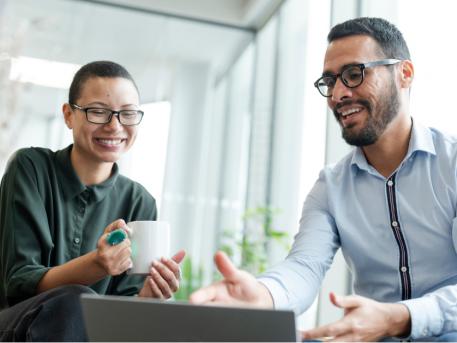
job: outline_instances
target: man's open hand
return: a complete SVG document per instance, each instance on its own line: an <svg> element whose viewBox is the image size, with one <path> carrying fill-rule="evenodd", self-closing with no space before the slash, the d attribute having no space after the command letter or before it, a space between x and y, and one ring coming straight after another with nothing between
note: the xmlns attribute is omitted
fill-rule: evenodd
<svg viewBox="0 0 457 343"><path fill-rule="evenodd" d="M328 341L377 341L384 337L408 336L410 331L410 317L409 312L406 306L402 304L390 303L382 303L363 297L354 295L346 296L337 296L333 293L330 293L330 299L333 304L338 307L344 309L344 317L338 321L321 327L303 332L302 337L303 340L315 339L319 338Z"/></svg>

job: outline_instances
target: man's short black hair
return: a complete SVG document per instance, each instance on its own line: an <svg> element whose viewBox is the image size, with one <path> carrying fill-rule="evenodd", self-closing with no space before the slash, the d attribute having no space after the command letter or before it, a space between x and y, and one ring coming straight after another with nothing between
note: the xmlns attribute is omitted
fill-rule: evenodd
<svg viewBox="0 0 457 343"><path fill-rule="evenodd" d="M356 35L366 35L372 37L379 45L382 53L385 55L384 58L390 58L404 60L410 60L410 52L402 34L395 25L382 18L364 17L359 17L361 18L352 19L336 25L330 31L327 38L329 43L335 40L346 37Z"/></svg>
<svg viewBox="0 0 457 343"><path fill-rule="evenodd" d="M131 81L135 87L138 93L138 88L134 80L129 72L122 66L114 62L108 61L94 61L83 66L77 71L70 86L69 93L69 103L74 105L81 95L82 87L87 80L93 77L99 77L116 78L118 77L127 79Z"/></svg>

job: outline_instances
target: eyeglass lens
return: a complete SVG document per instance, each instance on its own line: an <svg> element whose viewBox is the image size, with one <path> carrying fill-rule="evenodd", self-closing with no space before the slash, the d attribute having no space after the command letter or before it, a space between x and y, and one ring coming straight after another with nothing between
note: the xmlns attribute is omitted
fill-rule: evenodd
<svg viewBox="0 0 457 343"><path fill-rule="evenodd" d="M363 80L363 70L361 66L350 66L342 71L340 77L342 81L347 87L352 88L359 86ZM338 76L333 75L331 76L325 76L319 80L318 85L319 90L323 96L331 96Z"/></svg>
<svg viewBox="0 0 457 343"><path fill-rule="evenodd" d="M92 108L94 109L87 109L86 111L88 120L93 123L102 124L110 122L112 112L110 110L102 109L98 109ZM141 121L142 117L142 113L138 111L134 110L124 110L119 112L119 117L121 124L128 125L136 125Z"/></svg>

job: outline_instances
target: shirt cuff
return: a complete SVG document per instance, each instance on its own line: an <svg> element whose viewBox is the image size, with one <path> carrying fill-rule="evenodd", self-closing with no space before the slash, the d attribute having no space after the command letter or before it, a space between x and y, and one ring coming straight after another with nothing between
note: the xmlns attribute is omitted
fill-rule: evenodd
<svg viewBox="0 0 457 343"><path fill-rule="evenodd" d="M443 327L443 320L441 311L438 305L433 298L427 296L399 302L407 306L411 317L411 333L409 338L415 339L440 335Z"/></svg>
<svg viewBox="0 0 457 343"><path fill-rule="evenodd" d="M6 298L7 296L8 305L11 306L17 303L33 296L37 295L37 288L39 283L44 275L51 267L34 266L26 271L17 272L10 280L6 286L5 284Z"/></svg>
<svg viewBox="0 0 457 343"><path fill-rule="evenodd" d="M288 308L289 300L284 289L280 283L273 279L264 277L260 277L256 279L263 284L267 288L271 295L273 300L273 307L276 309L284 309Z"/></svg>

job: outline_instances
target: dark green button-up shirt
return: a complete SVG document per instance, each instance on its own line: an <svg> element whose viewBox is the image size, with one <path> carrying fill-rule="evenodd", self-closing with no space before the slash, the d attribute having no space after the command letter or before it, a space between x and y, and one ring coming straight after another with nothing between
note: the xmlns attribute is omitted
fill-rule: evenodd
<svg viewBox="0 0 457 343"><path fill-rule="evenodd" d="M118 167L114 164L112 176L101 184L90 186L82 184L72 166L70 158L71 146L56 152L41 148L20 149L10 160L0 186L0 308L7 307L35 295L38 282L50 268L62 264L96 249L96 243L107 225L116 220L122 218L127 222L135 220L156 220L155 200L141 185L119 174ZM133 295L141 289L145 277L129 276L124 273L114 277L109 276L90 286L99 294Z"/></svg>

